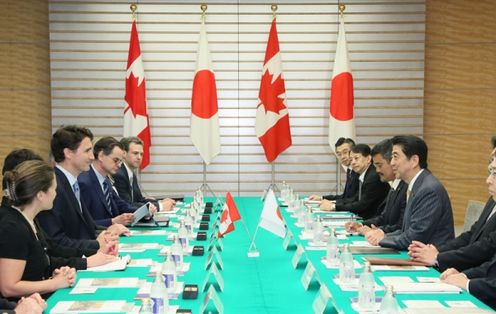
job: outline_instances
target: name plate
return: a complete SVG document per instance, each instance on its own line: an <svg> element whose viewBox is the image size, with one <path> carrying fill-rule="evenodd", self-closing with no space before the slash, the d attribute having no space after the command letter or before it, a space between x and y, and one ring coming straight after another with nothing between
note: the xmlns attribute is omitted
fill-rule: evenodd
<svg viewBox="0 0 496 314"><path fill-rule="evenodd" d="M210 251L215 247L216 247L218 251L222 251L224 248L223 243L221 239L222 238L217 238L217 236L212 236L210 239L208 246L208 250ZM216 231L215 234L217 234Z"/></svg>
<svg viewBox="0 0 496 314"><path fill-rule="evenodd" d="M285 250L287 250L291 241L293 238L293 234L288 230L283 241L283 243L282 245Z"/></svg>
<svg viewBox="0 0 496 314"><path fill-rule="evenodd" d="M212 250L210 252L208 256L206 261L205 268L206 270L210 268L213 265L211 264L216 264L218 268L223 269L223 262L218 251L216 247L214 246Z"/></svg>
<svg viewBox="0 0 496 314"><path fill-rule="evenodd" d="M318 314L323 314L329 302L331 295L328 289L325 284L322 283L320 287L319 292L317 296L312 305L312 307L313 313Z"/></svg>
<svg viewBox="0 0 496 314"><path fill-rule="evenodd" d="M211 286L206 294L199 311L201 313L211 313L212 311L213 310L209 307L214 307L215 311L220 314L224 314L224 308L222 302L221 302L217 293L213 286ZM207 308L210 308L208 311L207 312Z"/></svg>
<svg viewBox="0 0 496 314"><path fill-rule="evenodd" d="M302 248L301 244L298 244L297 247L296 251L293 257L291 263L292 261L292 266L296 269L299 263L304 252L305 252L303 246Z"/></svg>
<svg viewBox="0 0 496 314"><path fill-rule="evenodd" d="M315 277L317 281L320 281L313 265L309 260L302 276L300 282L301 280L302 285L305 290L308 290L308 288L313 278Z"/></svg>
<svg viewBox="0 0 496 314"><path fill-rule="evenodd" d="M202 285L202 291L204 291L209 287L213 286L215 289L219 288L219 291L223 291L224 287L224 282L221 274L215 263L210 267L210 269L208 272Z"/></svg>

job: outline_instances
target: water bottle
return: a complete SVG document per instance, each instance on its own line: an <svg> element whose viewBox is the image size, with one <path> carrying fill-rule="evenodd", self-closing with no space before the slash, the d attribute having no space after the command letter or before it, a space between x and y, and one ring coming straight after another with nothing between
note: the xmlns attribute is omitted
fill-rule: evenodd
<svg viewBox="0 0 496 314"><path fill-rule="evenodd" d="M320 215L314 223L313 228L313 242L316 244L318 244L322 242L323 238L323 226Z"/></svg>
<svg viewBox="0 0 496 314"><path fill-rule="evenodd" d="M346 244L343 251L340 256L339 275L340 282L343 284L350 283L355 279L354 263L352 254L349 249L349 246L350 245Z"/></svg>
<svg viewBox="0 0 496 314"><path fill-rule="evenodd" d="M153 314L152 303L152 302L149 298L145 298L143 300L142 298L142 303L139 314Z"/></svg>
<svg viewBox="0 0 496 314"><path fill-rule="evenodd" d="M168 253L164 262L162 265L162 270L161 268L162 275L164 279L164 284L169 293L173 293L175 288L176 274L176 270L175 265L171 258L171 254L169 253Z"/></svg>
<svg viewBox="0 0 496 314"><path fill-rule="evenodd" d="M178 235L174 235L174 241L171 246L171 256L176 268L180 268L182 264L183 254L183 250Z"/></svg>
<svg viewBox="0 0 496 314"><path fill-rule="evenodd" d="M375 308L375 281L371 269L370 262L366 261L363 271L360 276L359 280L358 301L358 305L363 309L371 309Z"/></svg>
<svg viewBox="0 0 496 314"><path fill-rule="evenodd" d="M338 265L339 263L339 243L334 230L332 227L330 230L330 234L329 238L327 242L326 251L326 256L327 262L331 265Z"/></svg>
<svg viewBox="0 0 496 314"><path fill-rule="evenodd" d="M395 296L392 285L388 285L387 287L386 285L386 291L381 303L379 313L382 314L399 314L400 312L399 306L395 297Z"/></svg>
<svg viewBox="0 0 496 314"><path fill-rule="evenodd" d="M310 208L308 208L306 214L305 213L304 226L304 230L309 233L312 232L313 222L312 209Z"/></svg>
<svg viewBox="0 0 496 314"><path fill-rule="evenodd" d="M178 231L178 236L179 242L182 247L183 251L187 251L189 244L189 234L185 226L185 222L181 222Z"/></svg>
<svg viewBox="0 0 496 314"><path fill-rule="evenodd" d="M184 225L188 233L188 235L191 235L193 232L193 219L189 210L186 213L184 221Z"/></svg>
<svg viewBox="0 0 496 314"><path fill-rule="evenodd" d="M152 311L153 314L158 314L167 313L169 305L168 302L168 293L163 281L162 277L158 273L152 285L151 290L150 297L153 302Z"/></svg>

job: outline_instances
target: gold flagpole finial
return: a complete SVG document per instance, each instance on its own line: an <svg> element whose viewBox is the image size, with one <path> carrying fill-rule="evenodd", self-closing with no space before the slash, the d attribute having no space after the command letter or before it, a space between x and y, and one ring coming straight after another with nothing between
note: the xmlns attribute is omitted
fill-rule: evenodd
<svg viewBox="0 0 496 314"><path fill-rule="evenodd" d="M272 4L271 7L271 9L273 13L273 19L277 18L276 17L276 12L278 8L278 5L276 4Z"/></svg>
<svg viewBox="0 0 496 314"><path fill-rule="evenodd" d="M339 12L342 17L344 13L344 12L346 8L347 7L343 4L339 4Z"/></svg>
<svg viewBox="0 0 496 314"><path fill-rule="evenodd" d="M130 6L130 9L132 13L132 18L134 22L136 19L137 4L136 3L132 3Z"/></svg>
<svg viewBox="0 0 496 314"><path fill-rule="evenodd" d="M201 4L200 9L201 7L202 13L202 21L205 22L206 12L207 8L208 10L208 5L206 4Z"/></svg>

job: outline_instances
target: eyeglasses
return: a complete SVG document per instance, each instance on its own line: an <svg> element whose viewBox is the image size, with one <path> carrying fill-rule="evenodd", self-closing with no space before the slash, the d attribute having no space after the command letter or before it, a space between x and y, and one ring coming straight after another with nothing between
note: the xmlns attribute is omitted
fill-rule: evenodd
<svg viewBox="0 0 496 314"><path fill-rule="evenodd" d="M490 168L488 170L488 177L489 175L492 179L496 179L496 169Z"/></svg>
<svg viewBox="0 0 496 314"><path fill-rule="evenodd" d="M122 164L123 160L119 158L115 157L116 158L112 158L112 160L115 164L119 165Z"/></svg>

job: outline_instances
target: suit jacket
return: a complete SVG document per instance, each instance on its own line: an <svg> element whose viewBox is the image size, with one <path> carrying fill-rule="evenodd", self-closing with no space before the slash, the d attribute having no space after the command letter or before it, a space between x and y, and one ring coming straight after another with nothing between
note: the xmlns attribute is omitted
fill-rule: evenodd
<svg viewBox="0 0 496 314"><path fill-rule="evenodd" d="M129 180L129 175L126 166L122 164L118 172L113 176L114 182L114 186L116 189L120 198L136 207L142 206L144 204L148 201L142 194L139 186L137 180L136 175L133 175L133 179L132 184Z"/></svg>
<svg viewBox="0 0 496 314"><path fill-rule="evenodd" d="M359 185L359 174L353 171L351 171L350 179L350 182L348 182L348 178L345 184L345 188L342 194L338 194L334 195L332 194L323 196L323 199L332 200L334 200L354 197L357 193L358 195Z"/></svg>
<svg viewBox="0 0 496 314"><path fill-rule="evenodd" d="M485 263L478 267L469 269L463 272L470 280L468 287L470 293L478 298L478 299L492 307L496 311L496 256L491 260Z"/></svg>
<svg viewBox="0 0 496 314"><path fill-rule="evenodd" d="M122 200L112 188L110 188L111 198L111 207L110 209L107 203L103 191L93 168L92 166L89 171L80 174L78 180L81 192L81 198L87 206L91 215L97 224L104 226L110 226L113 218L123 213L130 213L134 212L136 208Z"/></svg>
<svg viewBox="0 0 496 314"><path fill-rule="evenodd" d="M410 243L414 240L420 241L424 243L431 243L438 246L454 238L454 227L452 209L448 194L443 185L426 169L417 177L412 189L412 193L406 205L403 221L402 228L394 232L387 234L379 244L384 247L389 247L401 250L407 250Z"/></svg>
<svg viewBox="0 0 496 314"><path fill-rule="evenodd" d="M16 303L8 301L9 300L0 297L0 312L3 313L7 313L12 314L10 313L15 313L14 309L16 305Z"/></svg>
<svg viewBox="0 0 496 314"><path fill-rule="evenodd" d="M363 222L364 225L370 226L373 224L378 227L384 231L384 233L389 233L397 230L401 228L402 226L404 212L406 205L406 193L408 186L404 181L400 181L400 182L395 190L391 190L386 198L383 203L385 205L380 207L384 209L382 210L381 214L372 218L368 219Z"/></svg>
<svg viewBox="0 0 496 314"><path fill-rule="evenodd" d="M83 199L81 197L81 208L67 178L64 173L57 168L54 169L57 183L56 193L57 192L52 209L47 211L40 212L37 216L39 222L42 228L48 235L52 239L60 245L88 249L98 249L99 245L96 239L97 226L91 216L87 209Z"/></svg>
<svg viewBox="0 0 496 314"><path fill-rule="evenodd" d="M361 191L361 199L358 192L351 198L336 199L336 211L349 211L359 215L365 219L373 217L377 214L377 210L388 194L390 187L388 183L381 182L376 172L375 166L371 164L365 174Z"/></svg>
<svg viewBox="0 0 496 314"><path fill-rule="evenodd" d="M478 220L474 223L469 231L465 232L455 239L446 243L438 248L439 252L437 259L439 269L443 271L448 268L453 267L460 271L477 266L491 259L496 251L496 215L493 215L488 221L487 219L496 203L491 197L487 202Z"/></svg>

